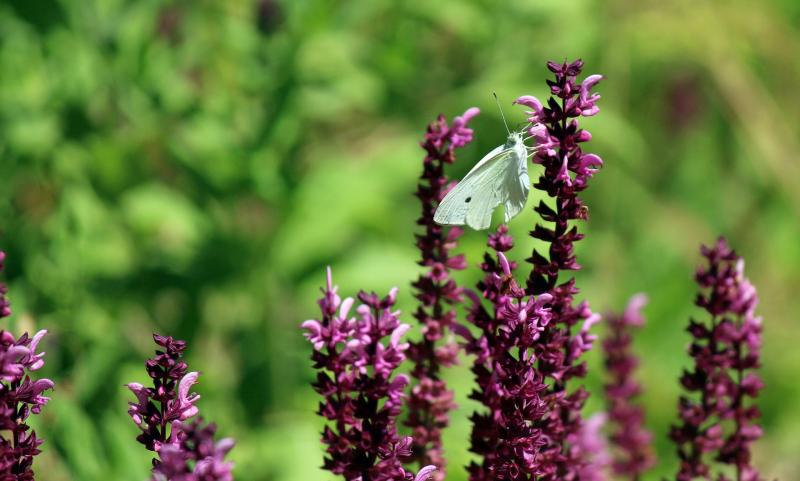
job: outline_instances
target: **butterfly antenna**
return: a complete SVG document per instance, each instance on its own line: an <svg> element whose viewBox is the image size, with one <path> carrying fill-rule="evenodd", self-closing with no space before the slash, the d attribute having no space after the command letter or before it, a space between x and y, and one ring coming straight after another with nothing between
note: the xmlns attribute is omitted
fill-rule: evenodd
<svg viewBox="0 0 800 481"><path fill-rule="evenodd" d="M510 135L510 131L505 117L497 95L495 91L492 92L492 93L494 97L501 115L504 124L508 134Z"/></svg>

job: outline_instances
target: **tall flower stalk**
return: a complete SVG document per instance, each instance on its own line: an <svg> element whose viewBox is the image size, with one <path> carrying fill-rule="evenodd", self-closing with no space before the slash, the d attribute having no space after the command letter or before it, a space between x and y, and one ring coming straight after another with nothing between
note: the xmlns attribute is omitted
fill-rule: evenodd
<svg viewBox="0 0 800 481"><path fill-rule="evenodd" d="M146 387L139 383L130 383L126 386L136 395L136 402L130 402L128 413L141 432L137 438L147 449L156 452L157 456L152 462L153 466L152 481L232 481L233 464L224 460L225 456L234 445L234 440L227 438L214 442L216 427L212 424L203 426L199 420L187 421L197 415L199 410L195 404L200 396L189 391L199 378L199 372L188 372L188 366L182 358L187 345L185 341L153 333L154 342L159 346L154 357L147 360L145 364L147 372L153 383L152 387Z"/></svg>
<svg viewBox="0 0 800 481"><path fill-rule="evenodd" d="M482 462L470 465L470 481L496 479L552 481L556 480L577 481L594 460L584 448L587 430L582 424L581 411L588 394L582 387L568 393L566 383L572 378L585 376L586 367L579 357L591 348L595 337L588 331L600 318L584 303L576 303L574 297L578 292L573 279L559 279L559 272L579 269L573 251L574 243L583 237L570 222L587 218L586 208L578 196L602 162L596 155L584 153L578 145L592 138L589 133L578 128L577 117L594 115L598 110L595 104L599 96L590 92L601 76L590 76L580 84L575 83L583 62L577 61L570 64L548 63L548 67L555 75L555 80L547 81L553 95L546 107L533 96L522 96L515 101L528 107L529 133L536 143L533 162L544 166L544 171L534 187L555 198L555 208L542 201L536 209L543 221L554 223L551 229L538 223L530 235L549 244L549 259L535 250L529 260L534 266L523 290L513 278L514 264L507 261L504 253L514 246L505 226L489 237L489 245L497 255L487 254L481 267L486 275L479 288L491 307L487 309L476 295L469 294L473 302L468 318L482 333L475 339L467 333L469 351L477 356L473 369L478 385L472 397L487 407L488 412L474 414L471 450L482 456ZM580 323L577 333L572 331Z"/></svg>
<svg viewBox="0 0 800 481"><path fill-rule="evenodd" d="M485 275L478 287L486 304L474 292L466 291L473 302L467 318L480 330L480 336L474 337L466 330L462 333L468 340L468 351L476 356L472 369L478 386L470 396L485 407L485 411L473 413L472 420L471 451L481 456L482 462L469 465L470 481L507 480L532 480L551 475L555 469L553 462L541 450L548 442L539 426L548 411L540 395L546 388L541 375L536 368L535 346L551 321L551 313L546 306L551 300L551 295L528 296L512 277L516 264L508 261L503 253L513 248L513 240L507 233L506 226L500 226L497 232L489 236L488 244L492 252L486 254L481 267Z"/></svg>
<svg viewBox="0 0 800 481"><path fill-rule="evenodd" d="M552 318L551 326L543 332L537 344L536 367L539 373L547 379L547 390L542 394L549 411L547 418L541 425L544 443L542 450L556 465L555 472L544 475L541 479L577 480L585 461L576 457L579 450L569 449L569 439L578 436L582 425L581 410L588 395L583 386L569 392L568 383L571 379L585 377L586 363L580 360L581 355L591 347L591 337L588 333L589 326L597 320L585 302L577 302L574 297L579 293L572 275L564 279L563 272L580 270L574 251L574 244L584 238L573 222L588 219L588 209L578 195L588 187L589 181L603 162L597 155L584 152L580 145L591 139L591 134L579 127L578 118L595 115L599 110L596 104L600 97L590 91L603 77L594 74L577 83L583 64L580 59L570 63L547 62L548 68L556 77L547 81L552 95L545 106L534 96L522 96L515 101L528 107L529 134L535 139L536 149L531 162L544 166L544 170L534 187L553 199L553 206L541 201L535 210L550 227L538 223L531 232L531 236L549 245L546 256L535 248L528 261L534 264L526 285L529 295L548 294L551 298L550 307ZM578 333L573 330L578 324L583 324Z"/></svg>
<svg viewBox="0 0 800 481"><path fill-rule="evenodd" d="M605 319L609 333L603 341L604 362L608 375L608 380L604 387L606 396L607 414L613 431L610 438L614 448L613 471L618 477L632 481L639 481L643 473L655 464L655 457L652 445L652 436L644 427L644 410L634 402L634 398L641 394L642 388L633 375L639 363L637 356L632 352L632 329L643 327L645 320L641 310L647 302L645 294L638 294L631 299L622 314L609 313Z"/></svg>
<svg viewBox="0 0 800 481"><path fill-rule="evenodd" d="M126 386L136 395L136 402L130 402L128 413L141 432L137 438L148 450L159 452L164 445L170 444L175 445L179 444L175 423L184 421L198 414L198 408L194 405L200 396L189 391L196 382L200 373L188 372L187 364L182 359L186 345L185 341L173 339L172 337L153 334L154 341L160 347L153 358L147 360L145 364L147 372L153 383L153 387L146 387L139 383L130 383ZM154 459L154 465L158 465L158 460Z"/></svg>
<svg viewBox="0 0 800 481"><path fill-rule="evenodd" d="M744 261L729 246L725 238L720 238L713 247L702 246L701 252L708 265L698 269L695 278L701 289L695 304L705 310L708 316L706 321L690 320L688 330L693 338L688 351L694 362L693 368L682 373L681 383L687 394L681 396L679 403L680 424L673 427L670 436L676 444L681 466L675 478L679 481L689 481L697 479L724 481L762 481L761 477L751 462L750 445L763 434L757 422L760 412L754 401L764 384L754 370L760 367L760 355L762 319L754 314L758 298L754 287L744 275ZM729 469L714 466L713 461L730 466Z"/></svg>
<svg viewBox="0 0 800 481"><path fill-rule="evenodd" d="M462 270L467 266L463 255L450 255L463 231L460 227L447 228L434 222L434 212L451 185L444 171L445 165L454 163L456 149L464 146L472 140L473 131L467 127L468 122L480 112L474 107L454 119L450 126L442 115L428 126L422 146L426 152L416 195L420 200L422 212L417 222L425 231L416 235L416 245L421 253L419 264L427 269L413 284L419 304L414 316L422 326L422 340L410 343L408 357L413 363L411 374L414 384L407 402L408 414L405 424L413 429L414 444L410 460L418 463L420 467L432 464L438 468L432 479L439 481L444 479L446 462L443 455L441 431L449 425L449 412L455 408L453 393L441 378L440 369L457 363L458 346L452 338L453 326L457 323L455 305L462 301L462 290L450 276L450 270Z"/></svg>
<svg viewBox="0 0 800 481"><path fill-rule="evenodd" d="M39 447L43 442L29 426L27 420L31 414L40 414L42 408L49 400L43 393L54 388L53 380L43 378L37 380L31 377L31 373L44 367L43 353L36 353L38 345L48 331L40 330L31 338L26 331L18 338L4 329L0 333L0 480L34 480L34 473L32 467L35 456L40 453ZM10 317L11 313L10 303L7 298L7 288L5 284L0 283L0 318ZM0 250L0 271L4 268L5 253Z"/></svg>
<svg viewBox="0 0 800 481"><path fill-rule="evenodd" d="M393 289L386 297L360 292L358 298L362 303L356 310L357 317L348 317L355 300L351 298L341 299L333 283L329 268L326 285L319 303L322 318L304 322L305 337L313 344L312 360L318 372L314 388L323 398L319 406L319 414L330 422L324 429L322 438L327 454L323 467L349 481L392 481L409 480L424 481L436 470L435 466L427 466L420 470L416 477L402 467L402 460L411 454L412 437L400 437L397 432L396 420L404 401L404 388L408 383L408 377L393 373L404 360L408 344L401 339L410 326L400 322L397 311L393 311L397 290Z"/></svg>

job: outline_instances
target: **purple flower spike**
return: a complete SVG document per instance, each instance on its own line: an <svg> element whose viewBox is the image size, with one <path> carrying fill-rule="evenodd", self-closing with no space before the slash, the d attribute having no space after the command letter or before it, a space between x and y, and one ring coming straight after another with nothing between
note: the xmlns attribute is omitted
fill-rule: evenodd
<svg viewBox="0 0 800 481"><path fill-rule="evenodd" d="M409 413L405 424L412 429L414 436L413 454L409 461L421 466L432 465L437 468L433 476L434 481L442 481L446 474L441 435L443 430L449 425L449 412L456 407L453 401L454 394L440 377L440 369L456 363L459 349L451 334L457 329L455 305L462 301L462 290L450 276L450 271L465 269L466 263L463 256L450 254L463 232L459 227L445 227L434 222L434 213L451 185L444 171L445 165L455 162L455 149L465 145L472 140L472 130L467 128L467 123L480 112L474 107L454 119L450 127L443 116L428 126L422 146L426 152L416 195L420 200L422 212L417 222L425 231L416 235L416 245L422 254L418 264L428 268L413 284L419 304L414 316L422 324L423 339L412 343L407 355L414 364L411 374L415 381L408 401Z"/></svg>
<svg viewBox="0 0 800 481"><path fill-rule="evenodd" d="M531 96L520 97L516 102L528 107L529 133L536 143L532 161L545 169L533 187L553 198L553 207L541 200L535 210L547 225L537 224L530 234L549 246L547 256L535 249L528 261L534 265L526 284L527 295L538 296L546 293L551 296L550 306L552 321L542 333L535 349L536 368L546 386L540 397L549 415L540 424L542 444L542 459L551 464L537 480L578 480L588 460L578 458L580 451L568 449L569 440L577 437L582 427L581 411L588 394L582 386L570 392L567 384L571 379L584 377L586 372L585 362L581 360L582 354L591 348L594 337L588 329L599 320L586 303L575 302L578 292L572 275L565 279L562 273L581 269L574 254L574 244L584 237L573 222L588 219L588 210L579 196L603 162L597 155L584 153L580 145L591 139L591 134L579 128L578 117L597 114L598 110L596 103L600 97L591 91L603 77L592 74L581 83L577 81L584 63L578 60L571 63L548 62L548 69L555 74L555 79L546 81L553 96L544 103ZM575 333L576 326L582 327Z"/></svg>
<svg viewBox="0 0 800 481"><path fill-rule="evenodd" d="M127 386L136 397L136 402L130 402L128 412L135 424L140 428L141 432L137 439L141 443L149 450L159 452L166 444L176 445L179 441L171 432L174 421L183 421L197 414L198 410L194 404L200 397L190 392L191 386L197 382L198 373L194 372L187 373L187 364L181 359L186 348L186 341L176 340L171 337L153 334L154 341L162 349L156 350L156 356L146 361L146 369L153 382L153 387L146 387L139 383L129 383Z"/></svg>
<svg viewBox="0 0 800 481"><path fill-rule="evenodd" d="M697 270L695 278L701 289L695 303L709 314L709 320L705 322L691 320L688 329L693 338L688 352L694 360L693 370L682 373L681 384L688 393L680 398L679 409L681 424L673 427L670 436L677 446L681 464L676 477L677 481L690 481L698 477L723 481L729 480L721 469L715 474L710 460L733 466L737 481L759 481L763 480L751 462L750 444L761 437L762 431L757 421L761 413L753 401L764 384L752 370L760 368L761 318L754 313L758 300L755 289L744 275L744 262L728 245L724 238L720 238L712 248L702 246L701 252L709 264Z"/></svg>
<svg viewBox="0 0 800 481"><path fill-rule="evenodd" d="M608 314L606 318L609 335L603 342L604 362L610 378L605 386L608 415L613 427L611 439L615 449L614 454L613 470L616 475L634 481L640 479L641 475L656 463L652 444L652 436L644 427L644 410L632 400L641 393L641 388L633 376L639 360L632 351L632 328L644 326L644 318L640 310L647 304L647 298L643 293L632 297L622 315Z"/></svg>
<svg viewBox="0 0 800 481"><path fill-rule="evenodd" d="M561 458L561 448L545 450L548 442L542 429L549 411L541 395L547 387L541 374L536 368L535 350L553 317L549 308L552 298L548 293L536 297L527 295L517 284L513 276L516 264L508 260L503 253L511 249L514 243L503 224L496 233L489 236L488 244L495 254L486 253L481 267L485 275L478 287L489 306L483 304L477 294L466 291L473 304L469 309L468 318L480 331L479 337L468 336L467 350L476 357L472 368L478 387L471 394L471 398L481 403L485 409L472 415L473 426L470 450L482 457L482 462L469 465L470 481L543 479L554 474L557 460Z"/></svg>
<svg viewBox="0 0 800 481"><path fill-rule="evenodd" d="M305 337L312 343L314 368L318 370L314 388L322 397L318 413L331 423L323 429L322 442L328 447L323 467L349 481L363 480L378 481L413 481L414 474L403 469L401 460L411 455L411 438L398 436L396 422L404 400L403 388L408 384L408 377L393 373L405 358L405 352L409 346L400 339L409 326L400 322L397 312L393 310L396 299L396 289L383 299L373 293L360 292L358 298L363 304L356 309L357 317L347 318L353 299L340 300L328 270L328 281L319 304L321 308L321 319L303 322ZM432 470L425 466L417 476L421 479L431 474Z"/></svg>
<svg viewBox="0 0 800 481"><path fill-rule="evenodd" d="M213 441L216 428L214 424L202 426L200 420L186 421L199 413L196 404L200 396L190 391L200 377L198 372L187 372L187 365L182 359L187 342L170 337L153 334L153 339L161 349L156 350L156 356L146 361L146 369L153 382L153 387L146 387L138 382L126 385L136 397L136 401L129 403L129 414L141 432L137 439L148 449L157 452L157 458L153 458L153 470L152 481L232 481L232 464L223 459L235 442L231 439L224 439L218 442Z"/></svg>
<svg viewBox="0 0 800 481"><path fill-rule="evenodd" d="M40 330L31 338L26 331L18 338L3 329L0 333L0 479L32 481L34 477L32 466L35 456L40 453L39 447L43 442L26 422L30 414L38 415L49 400L43 393L54 388L54 382L49 379L33 379L30 374L44 366L44 352L37 353L38 345L48 331ZM4 284L0 284L0 319L11 315L10 305L6 297L7 289ZM0 270L2 270L6 254L0 251Z"/></svg>

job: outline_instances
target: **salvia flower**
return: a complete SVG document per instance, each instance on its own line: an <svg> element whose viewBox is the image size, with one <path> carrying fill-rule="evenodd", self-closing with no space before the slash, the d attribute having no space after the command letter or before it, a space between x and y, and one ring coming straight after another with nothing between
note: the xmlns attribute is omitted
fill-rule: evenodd
<svg viewBox="0 0 800 481"><path fill-rule="evenodd" d="M407 357L414 363L410 376L416 380L407 403L408 417L405 424L413 429L414 446L411 459L421 466L433 465L438 468L434 476L434 481L441 481L445 476L445 461L442 447L441 432L449 423L449 412L454 408L453 393L440 377L440 368L456 364L459 347L452 338L452 329L456 319L455 305L461 301L463 291L450 276L450 271L464 269L466 265L463 255L450 255L463 231L458 227L444 227L434 221L434 213L447 191L452 186L444 172L444 166L455 161L455 148L463 146L472 139L472 131L466 127L469 120L480 112L477 108L471 108L460 117L456 117L450 126L442 115L428 126L422 146L426 152L416 195L420 199L422 211L417 223L425 230L416 236L416 244L422 254L419 263L427 269L413 284L419 304L414 316L422 326L423 338L418 342L411 342Z"/></svg>
<svg viewBox="0 0 800 481"><path fill-rule="evenodd" d="M744 261L729 247L725 238L720 238L713 247L702 246L701 251L708 265L698 269L695 278L701 289L695 303L709 314L707 322L691 320L688 330L693 337L688 351L694 361L693 370L683 372L681 383L687 394L680 398L679 407L680 424L672 428L670 436L677 445L680 465L676 480L688 481L698 478L721 481L761 481L761 477L751 462L750 445L763 434L757 421L761 413L753 401L764 385L754 370L760 367L760 355L762 320L754 313L758 300L755 289L744 275ZM724 468L715 468L714 461L731 467L735 474L735 478L729 478Z"/></svg>
<svg viewBox="0 0 800 481"><path fill-rule="evenodd" d="M27 424L27 420L30 414L39 414L42 408L50 400L43 393L55 387L51 379L33 379L30 374L44 366L43 352L37 352L39 344L47 331L41 329L31 338L26 331L18 338L3 329L0 333L0 479L33 481L34 477L32 466L35 456L40 453L39 447L43 442ZM10 305L6 297L7 289L4 284L0 284L0 318L11 316ZM0 271L6 255L0 251Z"/></svg>
<svg viewBox="0 0 800 481"><path fill-rule="evenodd" d="M610 313L606 317L608 335L603 341L604 362L609 378L604 387L606 398L608 417L613 430L610 439L614 447L613 471L617 475L633 481L638 480L644 472L654 465L655 457L652 445L652 436L644 427L644 410L634 402L634 398L641 394L642 388L633 376L638 364L638 358L632 351L632 329L644 326L644 317L641 311L648 301L644 294L638 294L631 298L623 314Z"/></svg>
<svg viewBox="0 0 800 481"><path fill-rule="evenodd" d="M184 421L198 414L198 408L194 405L200 396L191 392L192 387L197 381L199 374L195 372L187 372L187 364L181 359L186 346L185 341L172 339L172 337L153 334L153 339L160 349L156 350L156 355L145 363L147 372L153 383L152 387L146 387L139 383L130 383L126 386L136 395L136 402L130 402L128 413L141 431L137 440L150 450L159 452L165 444L176 445L179 440L171 432L176 421ZM153 464L159 464L156 459Z"/></svg>
<svg viewBox="0 0 800 481"><path fill-rule="evenodd" d="M542 399L542 393L547 387L536 366L535 348L552 319L548 306L552 296L548 294L530 296L514 281L513 272L517 266L502 254L513 247L513 240L502 224L496 233L489 236L489 246L494 252L485 255L481 268L485 275L478 287L487 306L476 293L466 291L472 302L467 318L481 331L476 338L464 329L462 335L467 338L467 350L476 357L471 371L475 374L477 387L470 396L483 405L485 411L473 413L472 420L471 451L481 456L482 462L469 465L470 481L507 480L534 480L552 476L555 470L555 461L561 456L560 448L545 450L550 443L541 427L548 413L547 406Z"/></svg>
<svg viewBox="0 0 800 481"><path fill-rule="evenodd" d="M454 118L452 123L449 127L444 116L440 115L434 123L429 126L423 146L429 153L433 155L433 151L438 151L448 156L447 163L452 163L453 150L464 146L473 140L473 130L467 126L470 120L479 114L480 110L476 107L472 107L465 112L462 116L458 116Z"/></svg>
<svg viewBox="0 0 800 481"><path fill-rule="evenodd" d="M592 89L603 77L593 74L578 84L583 63L580 59L570 63L548 63L548 68L556 77L547 81L552 95L545 104L529 95L518 98L517 103L528 107L529 133L536 143L532 161L545 169L534 186L555 200L552 207L542 200L535 210L549 227L538 223L531 232L531 236L548 244L547 256L535 249L528 261L534 264L526 285L529 295L548 294L551 298L550 306L552 321L550 327L543 332L536 348L537 370L547 381L547 390L542 395L550 413L543 426L544 452L562 453L554 456L556 471L540 479L577 480L584 460L576 459L568 446L570 437L575 437L581 428L581 410L588 395L582 386L570 393L566 385L570 379L585 376L586 366L580 359L582 354L591 348L594 337L589 332L590 326L599 320L585 302L577 303L574 298L578 292L573 277L563 279L561 272L581 269L574 254L574 244L584 237L572 222L588 219L588 210L579 196L603 162L597 155L584 152L580 145L591 139L591 134L579 127L577 118L597 114L599 95L592 93ZM573 328L579 325L581 329L575 334Z"/></svg>
<svg viewBox="0 0 800 481"><path fill-rule="evenodd" d="M191 422L174 421L172 426L171 435L174 442L163 445L158 453L159 461L153 470L152 481L233 481L232 469L234 464L224 458L236 443L230 438L225 438L218 441L215 439L216 427L213 423L204 425L197 419Z"/></svg>
<svg viewBox="0 0 800 481"><path fill-rule="evenodd" d="M305 336L313 345L312 359L318 372L314 388L323 398L319 406L319 414L330 422L322 432L322 441L327 447L324 468L351 481L409 481L416 478L402 467L402 460L411 455L412 438L398 436L396 421L402 407L408 377L393 373L405 358L405 352L409 346L401 339L410 326L400 322L398 312L393 310L397 290L393 289L388 296L382 298L373 293L360 292L358 297L362 304L356 308L356 317L349 317L354 301L351 297L341 300L333 283L329 268L326 287L320 300L321 319L304 321ZM425 466L416 476L417 481L423 481L434 472L436 466Z"/></svg>

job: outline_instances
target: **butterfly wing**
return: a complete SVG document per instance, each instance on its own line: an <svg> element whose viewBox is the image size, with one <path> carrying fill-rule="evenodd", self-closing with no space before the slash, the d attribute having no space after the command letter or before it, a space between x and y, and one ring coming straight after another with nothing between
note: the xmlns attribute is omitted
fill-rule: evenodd
<svg viewBox="0 0 800 481"><path fill-rule="evenodd" d="M524 207L528 197L530 189L530 182L527 165L527 151L525 146L521 139L512 146L514 153L514 168L507 169L507 178L505 179L504 186L506 190L504 204L504 222L507 222L521 212Z"/></svg>
<svg viewBox="0 0 800 481"><path fill-rule="evenodd" d="M514 156L514 149L501 145L486 155L445 197L437 209L434 218L437 223L448 225L461 225L466 224L475 230L481 230L489 227L493 210L504 201L505 182L509 175L508 171L510 166L512 171L517 172L516 163L511 161Z"/></svg>
<svg viewBox="0 0 800 481"><path fill-rule="evenodd" d="M434 219L437 223L449 225L467 225L476 230L483 230L490 226L493 211L502 203L504 207L504 218L506 223L522 211L527 200L530 188L530 183L527 167L527 150L521 135L511 135L509 142L496 148L486 155L444 198L435 214Z"/></svg>
<svg viewBox="0 0 800 481"><path fill-rule="evenodd" d="M487 173L482 183L483 185L478 189L473 197L472 204L468 210L466 218L466 224L470 227L476 230L482 230L487 229L490 225L493 212L503 201L501 197L501 191L503 180L505 176L505 166L508 162L508 154L495 163Z"/></svg>

